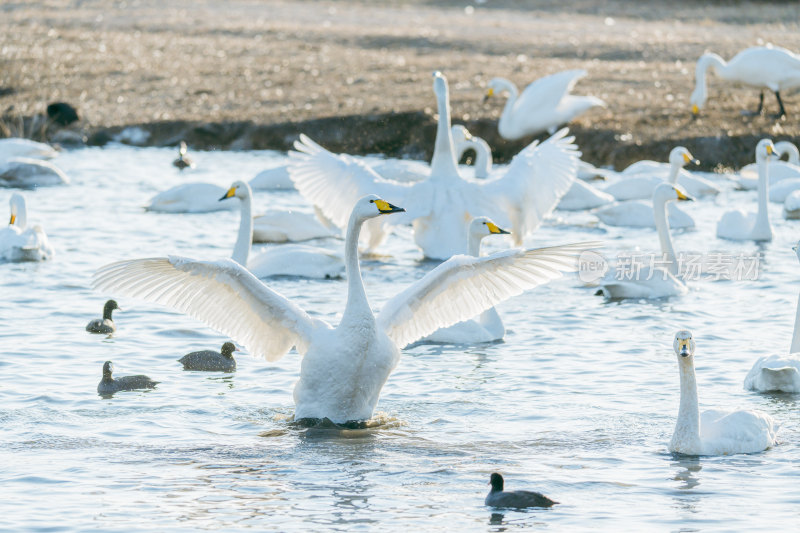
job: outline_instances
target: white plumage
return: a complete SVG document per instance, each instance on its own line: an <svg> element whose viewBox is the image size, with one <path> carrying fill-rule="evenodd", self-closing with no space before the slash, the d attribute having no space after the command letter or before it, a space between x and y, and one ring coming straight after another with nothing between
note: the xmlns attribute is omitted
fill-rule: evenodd
<svg viewBox="0 0 800 533"><path fill-rule="evenodd" d="M775 150L771 140L763 139L756 145L756 159L759 171L758 208L757 213L747 212L737 209L724 213L717 224L717 236L724 239L735 240L771 241L773 235L768 213L769 177L769 158Z"/></svg>
<svg viewBox="0 0 800 533"><path fill-rule="evenodd" d="M204 213L225 210L231 210L236 208L235 204L218 202L220 196L226 193L226 188L213 184L196 182L178 185L160 193L153 197L145 208L149 211L168 213Z"/></svg>
<svg viewBox="0 0 800 533"><path fill-rule="evenodd" d="M31 261L38 261L50 259L54 256L54 250L41 226L37 225L31 227L27 227L27 209L24 197L18 193L13 193L9 199L10 209L10 224L0 230L0 261L14 262Z"/></svg>

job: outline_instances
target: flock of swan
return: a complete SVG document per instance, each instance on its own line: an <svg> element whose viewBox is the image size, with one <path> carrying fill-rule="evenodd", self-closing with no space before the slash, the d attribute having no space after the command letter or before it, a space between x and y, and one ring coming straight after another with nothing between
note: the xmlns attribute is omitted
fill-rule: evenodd
<svg viewBox="0 0 800 533"><path fill-rule="evenodd" d="M270 362L294 349L302 356L299 377L294 390L295 419L327 419L340 424L372 418L382 387L398 363L403 347L415 342L481 343L502 339L506 331L494 305L578 269L578 257L602 244L588 241L541 248L520 247L555 209L590 210L603 224L655 228L664 264L631 279L620 279L613 269L598 284L606 297L645 299L678 296L687 292L687 281L679 270L670 229L694 227L695 221L675 204L717 196L721 190L713 183L683 168L698 163L686 148L674 147L667 163L642 161L619 173L595 168L581 161L579 150L565 129L555 128L590 108L606 104L596 98L569 94L585 71L571 70L538 80L520 94L511 82L497 77L489 82L487 96L509 94L499 125L501 136L511 139L550 130L548 140L531 143L502 168L493 168L489 145L459 125L451 126L447 79L439 72L432 76L439 117L431 164L367 159L332 153L303 134L295 143L287 165L260 174L249 182L236 181L228 188L202 183L185 183L153 197L146 210L179 213L240 209L241 219L230 259L208 260L173 256L126 260L98 268L92 281L97 290L163 304L200 320ZM680 408L669 451L693 456L761 452L776 443L776 424L765 412L709 410L700 415L694 365L695 343L689 331L678 331L673 342L680 372ZM800 168L795 145L762 139L755 148L755 178L758 200L755 212L729 211L720 218L715 234L721 239L771 241L768 201L784 200L786 218L800 218ZM422 255L442 263L390 299L377 316L370 305L360 273L359 252L376 252L395 226L410 226ZM701 56L697 66L697 86L690 100L697 114L706 101L706 71L713 67L721 77L773 90L785 115L779 91L800 85L800 58L780 48L759 47L743 51L727 64L714 54ZM347 278L347 299L337 326L316 318L261 280L278 275L317 278ZM0 231L0 261L33 261L51 259L54 253L41 226L28 227L25 198L16 192L10 196L11 223ZM791 352L759 358L744 381L749 390L800 392L800 301ZM38 165L42 177L11 172L3 186L21 188L69 183L48 160L56 154L28 140L0 140L0 166ZM295 188L310 203L316 214L279 211L253 217L251 201L254 189ZM509 234L518 247L481 256L481 241L487 236ZM343 236L343 254L292 241ZM108 303L93 332L113 333L113 300ZM468 172L457 162L466 149L476 152L476 166ZM254 256L252 242L291 242ZM193 167L182 144L175 165L180 169ZM104 390L114 388L110 361L104 369ZM744 170L738 184L744 189L752 187L751 169ZM502 477L493 480L493 487L502 491ZM598 176L613 182L600 188ZM236 347L227 342L227 358ZM769 192L783 185L779 196Z"/></svg>

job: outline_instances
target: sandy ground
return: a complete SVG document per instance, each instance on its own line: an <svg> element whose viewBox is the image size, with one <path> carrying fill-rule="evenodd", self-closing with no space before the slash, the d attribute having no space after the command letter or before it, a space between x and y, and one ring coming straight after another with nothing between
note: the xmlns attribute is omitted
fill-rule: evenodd
<svg viewBox="0 0 800 533"><path fill-rule="evenodd" d="M442 70L449 79L454 122L462 122L490 142L497 158L505 161L527 142L503 142L495 133L503 99L482 100L487 81L499 75L523 86L544 75L573 67L589 71L574 92L602 97L609 107L590 111L570 124L588 161L621 167L640 157L663 158L676 143L686 144L704 163L704 168L735 167L752 160L754 143L763 136L796 141L800 130L800 95L784 95L789 117L779 122L769 116L743 117L740 111L757 105L758 91L710 77L710 100L700 119L691 121L688 101L694 82L694 62L707 49L729 58L745 47L770 42L800 52L800 2L730 2L552 1L530 2L504 0L468 1L254 1L53 0L0 3L0 110L6 110L6 123L43 112L48 102L65 101L77 106L83 120L76 128L99 143L125 125L141 124L152 133L148 144L172 144L185 137L194 148L287 148L299 132L306 132L331 148L363 153L377 151L426 157L432 136L435 102L431 87L431 71ZM765 97L769 113L777 110L773 94Z"/></svg>

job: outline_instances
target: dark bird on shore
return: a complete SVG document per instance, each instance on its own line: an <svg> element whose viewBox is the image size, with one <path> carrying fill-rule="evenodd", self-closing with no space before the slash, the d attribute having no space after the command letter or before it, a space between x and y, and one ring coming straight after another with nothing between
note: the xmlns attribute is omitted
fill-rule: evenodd
<svg viewBox="0 0 800 533"><path fill-rule="evenodd" d="M504 491L504 481L502 476L498 473L492 473L490 479L490 483L492 487L485 499L485 505L495 507L519 508L538 507L549 507L555 504L559 503L538 492L521 490L511 491Z"/></svg>
<svg viewBox="0 0 800 533"><path fill-rule="evenodd" d="M112 311L119 308L115 300L108 300L104 306L102 319L95 319L89 322L86 327L86 331L93 333L104 334L114 333L116 329L115 325L112 319Z"/></svg>
<svg viewBox="0 0 800 533"><path fill-rule="evenodd" d="M147 389L153 389L159 382L154 381L147 376L143 375L126 376L116 379L112 378L113 364L111 361L106 361L103 366L103 376L97 388L98 395L110 395L120 391L128 390Z"/></svg>
<svg viewBox="0 0 800 533"><path fill-rule="evenodd" d="M46 112L49 118L55 123L63 126L67 126L79 120L78 112L73 106L65 102L55 102L49 104L46 109Z"/></svg>
<svg viewBox="0 0 800 533"><path fill-rule="evenodd" d="M225 342L221 348L221 353L211 350L207 350L192 352L178 359L183 365L185 370L210 371L232 372L236 370L236 362L233 357L233 353L236 349L235 345L231 342Z"/></svg>
<svg viewBox="0 0 800 533"><path fill-rule="evenodd" d="M186 168L194 168L194 162L186 156L187 150L187 146L185 142L181 140L179 147L179 157L173 161L173 165L182 171Z"/></svg>

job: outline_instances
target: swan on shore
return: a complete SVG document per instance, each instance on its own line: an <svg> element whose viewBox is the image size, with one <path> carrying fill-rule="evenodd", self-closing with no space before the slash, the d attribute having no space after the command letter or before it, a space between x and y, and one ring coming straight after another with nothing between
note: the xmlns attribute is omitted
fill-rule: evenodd
<svg viewBox="0 0 800 533"><path fill-rule="evenodd" d="M348 293L340 323L335 327L309 315L293 302L268 287L234 260L200 261L178 257L139 259L117 262L100 268L94 275L93 284L96 289L140 298L172 307L204 322L246 348L254 355L273 361L279 359L294 346L302 356L299 379L294 388L295 419L328 419L336 423L367 420L372 416L384 383L399 361L401 348L441 328L472 317L504 300L576 269L578 256L582 251L597 247L599 243L582 243L531 250L507 250L485 257L457 256L443 263L388 301L377 318L371 310L360 273L357 245L359 231L366 220L403 210L374 195L368 195L355 202L347 227L345 245Z"/></svg>
<svg viewBox="0 0 800 533"><path fill-rule="evenodd" d="M605 107L605 102L593 96L578 96L570 94L578 80L587 74L586 70L577 69L560 72L540 78L528 85L520 95L515 84L504 78L494 78L488 82L485 101L496 94L509 93L498 124L498 132L505 140L514 140L546 131L552 134L558 126L569 122L579 115L594 107Z"/></svg>
<svg viewBox="0 0 800 533"><path fill-rule="evenodd" d="M694 361L695 343L690 332L682 329L675 336L673 347L678 359L680 375L680 405L675 428L668 448L670 452L688 455L723 455L761 452L777 443L775 422L768 414L753 410L726 411L718 410L706 410L700 415Z"/></svg>
<svg viewBox="0 0 800 533"><path fill-rule="evenodd" d="M395 217L394 224L412 224L416 243L427 258L444 260L465 250L467 228L465 222L477 215L488 216L503 226L510 227L515 245L520 245L524 237L533 232L552 211L575 179L579 152L564 129L540 144L532 143L515 156L504 174L499 179L465 180L459 175L450 126L449 96L445 78L438 71L434 76L434 86L440 117L429 179L409 184L384 179L364 163L350 156L333 154L303 135L295 144L296 152L290 152L290 173L297 188L304 197L323 211L324 215L341 228L347 224L346 206L353 205L359 195L375 192L395 203L412 206L404 216ZM385 238L389 229L380 221L374 220L366 224L364 233L368 250L374 250Z"/></svg>
<svg viewBox="0 0 800 533"><path fill-rule="evenodd" d="M9 225L0 230L0 261L12 262L39 261L51 259L56 254L40 224L28 228L27 221L27 208L25 198L20 194L15 192L9 197L10 215Z"/></svg>
<svg viewBox="0 0 800 533"><path fill-rule="evenodd" d="M779 113L774 117L785 117L786 113L779 91L800 87L800 56L782 47L768 45L747 48L738 53L728 63L718 54L708 52L702 55L697 62L695 72L695 88L690 97L691 112L696 116L704 108L707 98L707 89L706 74L710 67L722 78L729 81L740 82L760 89L759 105L755 112L743 112L752 115L760 114L763 108L764 88L774 92L779 106Z"/></svg>
<svg viewBox="0 0 800 533"><path fill-rule="evenodd" d="M759 174L758 203L757 213L747 212L737 209L724 213L717 224L717 236L724 239L737 240L771 241L773 236L772 228L769 220L768 209L769 181L769 158L774 151L774 145L770 139L762 139L756 146L756 158Z"/></svg>

